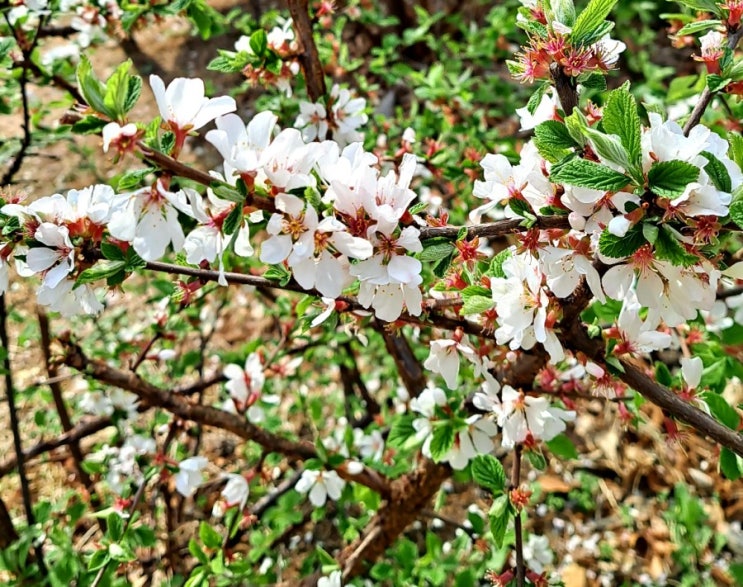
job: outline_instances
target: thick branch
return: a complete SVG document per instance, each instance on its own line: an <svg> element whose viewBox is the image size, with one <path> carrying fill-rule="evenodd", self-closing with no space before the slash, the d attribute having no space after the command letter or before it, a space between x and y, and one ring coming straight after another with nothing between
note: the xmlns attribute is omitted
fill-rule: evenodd
<svg viewBox="0 0 743 587"><path fill-rule="evenodd" d="M696 430L743 457L743 436L721 424L709 415L681 399L677 394L653 380L632 362L622 358L621 363L624 371L618 376L633 389L658 406L665 410L672 416L691 426ZM584 326L576 320L561 339L563 343L568 347L582 352L590 358L597 361L604 361L603 342L599 340L593 340L589 338Z"/></svg>
<svg viewBox="0 0 743 587"><path fill-rule="evenodd" d="M163 408L180 418L204 425L226 430L245 440L256 442L268 450L303 460L318 457L317 451L310 443L292 441L262 429L247 421L244 417L208 406L191 403L167 390L159 388L149 383L130 371L116 369L102 362L87 358L80 347L69 341L62 341L66 351L64 359L65 364L99 381L131 392L151 406ZM384 477L366 468L360 474L351 474L342 466L335 471L344 479L362 484L385 496L389 493L388 485Z"/></svg>

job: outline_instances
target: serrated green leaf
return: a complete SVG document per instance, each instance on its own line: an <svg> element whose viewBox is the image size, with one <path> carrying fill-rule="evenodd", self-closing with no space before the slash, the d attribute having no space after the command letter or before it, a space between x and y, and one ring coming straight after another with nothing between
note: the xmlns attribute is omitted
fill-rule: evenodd
<svg viewBox="0 0 743 587"><path fill-rule="evenodd" d="M478 455L473 460L471 464L471 470L474 481L481 486L489 490L495 494L503 491L506 486L506 474L501 462L491 455Z"/></svg>
<svg viewBox="0 0 743 587"><path fill-rule="evenodd" d="M510 520L514 513L514 509L511 505L507 495L502 495L494 499L488 514L491 532L497 548L502 548L505 536Z"/></svg>
<svg viewBox="0 0 743 587"><path fill-rule="evenodd" d="M626 88L620 88L609 93L603 112L602 127L606 133L618 136L622 145L626 150L630 162L633 167L639 167L641 162L641 124L635 99Z"/></svg>
<svg viewBox="0 0 743 587"><path fill-rule="evenodd" d="M669 227L662 225L655 240L654 245L655 254L658 259L670 261L673 265L680 266L691 266L699 261L698 257L686 251L686 250L677 239Z"/></svg>
<svg viewBox="0 0 743 587"><path fill-rule="evenodd" d="M683 194L686 188L689 184L698 180L700 171L698 167L686 162L677 160L662 162L657 162L652 165L648 173L648 186L651 191L659 196L673 199Z"/></svg>
<svg viewBox="0 0 743 587"><path fill-rule="evenodd" d="M492 308L495 304L491 296L486 297L484 296L471 296L465 300L462 309L462 315L469 315L480 314Z"/></svg>
<svg viewBox="0 0 743 587"><path fill-rule="evenodd" d="M728 86L733 80L731 78L722 76L717 74L708 74L706 80L707 86L711 92L718 92L722 90Z"/></svg>
<svg viewBox="0 0 743 587"><path fill-rule="evenodd" d="M409 441L415 437L416 431L412 424L416 417L412 414L406 414L395 418L387 438L387 444L391 447L400 448L406 445Z"/></svg>
<svg viewBox="0 0 743 587"><path fill-rule="evenodd" d="M554 183L558 183L600 190L613 191L618 191L624 188L631 181L628 177L605 166L583 159L576 158L568 162L555 173L551 173L550 180Z"/></svg>
<svg viewBox="0 0 743 587"><path fill-rule="evenodd" d="M270 266L263 275L264 278L275 281L278 281L282 286L288 284L291 278L291 274L284 266L279 264Z"/></svg>
<svg viewBox="0 0 743 587"><path fill-rule="evenodd" d="M599 249L602 254L608 257L619 259L629 256L638 250L646 241L641 229L638 225L628 230L624 237L620 237L612 234L606 229L601 235L599 241Z"/></svg>
<svg viewBox="0 0 743 587"><path fill-rule="evenodd" d="M700 21L695 21L688 23L679 29L675 34L680 37L682 36L691 35L714 28L720 27L723 23L719 20L704 20Z"/></svg>
<svg viewBox="0 0 743 587"><path fill-rule="evenodd" d="M129 77L127 91L123 106L124 112L125 114L130 112L136 104L141 94L142 88L142 77L135 75Z"/></svg>
<svg viewBox="0 0 743 587"><path fill-rule="evenodd" d="M243 207L239 205L235 205L223 222L222 229L225 235L229 235L233 234L238 229L242 223L243 217Z"/></svg>
<svg viewBox="0 0 743 587"><path fill-rule="evenodd" d="M584 44L594 33L597 28L601 27L617 1L618 0L590 0L587 6L578 16L572 29L570 36L573 43L579 45Z"/></svg>
<svg viewBox="0 0 743 587"><path fill-rule="evenodd" d="M461 291L461 295L464 300L466 300L472 297L486 297L491 296L491 291L489 288L479 285L473 285L467 287Z"/></svg>
<svg viewBox="0 0 743 587"><path fill-rule="evenodd" d="M267 40L267 35L264 29L260 29L252 33L249 40L249 44L255 55L259 57L263 57L266 51L268 45Z"/></svg>
<svg viewBox="0 0 743 587"><path fill-rule="evenodd" d="M546 442L547 448L555 455L563 459L578 459L579 454L572 440L564 434L559 434L551 440Z"/></svg>
<svg viewBox="0 0 743 587"><path fill-rule="evenodd" d="M506 276L502 268L503 263L512 256L512 251L509 249L504 249L497 254L492 260L489 268L489 272L493 277L498 278L505 278Z"/></svg>
<svg viewBox="0 0 743 587"><path fill-rule="evenodd" d="M85 54L82 54L76 72L77 79L79 88L88 105L95 111L104 115L111 119L116 119L115 112L109 111L104 99L106 92L106 88L94 74L90 60Z"/></svg>
<svg viewBox="0 0 743 587"><path fill-rule="evenodd" d="M142 268L146 267L146 261L139 256L136 252L133 247L129 247L126 252L126 265L125 269L130 272Z"/></svg>
<svg viewBox="0 0 743 587"><path fill-rule="evenodd" d="M191 555L202 564L208 564L208 558L206 554L201 547L193 537L189 541L188 548Z"/></svg>
<svg viewBox="0 0 743 587"><path fill-rule="evenodd" d="M105 83L104 103L108 111L111 118L120 122L124 121L126 113L125 106L128 101L129 85L129 80L131 77L128 72L132 64L130 59L119 65ZM141 90L141 79L140 81L140 92Z"/></svg>
<svg viewBox="0 0 743 587"><path fill-rule="evenodd" d="M113 512L107 518L107 535L112 541L117 542L121 540L123 536L123 524L121 516L117 513Z"/></svg>
<svg viewBox="0 0 743 587"><path fill-rule="evenodd" d="M432 438L429 446L432 459L436 462L440 462L452 448L455 442L456 432L451 422L445 422L434 428Z"/></svg>
<svg viewBox="0 0 743 587"><path fill-rule="evenodd" d="M587 90L605 91L607 88L606 78L602 73L581 74L578 78L578 83L582 85Z"/></svg>
<svg viewBox="0 0 743 587"><path fill-rule="evenodd" d="M219 182L212 182L210 187L215 195L219 198L234 202L241 204L245 203L245 197L241 194L239 190L225 183Z"/></svg>
<svg viewBox="0 0 743 587"><path fill-rule="evenodd" d="M734 223L743 229L743 199L738 199L733 201L729 209L729 214Z"/></svg>
<svg viewBox="0 0 743 587"><path fill-rule="evenodd" d="M151 174L152 169L147 168L143 169L140 169L128 172L119 178L116 188L118 192L122 192L132 190L138 187L147 175Z"/></svg>
<svg viewBox="0 0 743 587"><path fill-rule="evenodd" d="M123 261L125 258L125 254L120 247L114 244L106 242L101 243L101 252L104 258L108 260L115 261Z"/></svg>
<svg viewBox="0 0 743 587"><path fill-rule="evenodd" d="M569 155L573 149L580 147L580 145L574 141L565 125L557 121L545 121L534 128L534 143L542 157L554 163Z"/></svg>
<svg viewBox="0 0 743 587"><path fill-rule="evenodd" d="M709 162L705 165L704 169L718 190L730 193L732 190L732 182L729 173L727 169L720 159L711 153L704 151L701 153Z"/></svg>
<svg viewBox="0 0 743 587"><path fill-rule="evenodd" d="M535 449L533 450L528 450L524 453L530 463L535 469L540 470L544 470L547 465L547 461L540 449Z"/></svg>
<svg viewBox="0 0 743 587"><path fill-rule="evenodd" d="M440 261L450 255L454 250L454 245L449 242L438 242L428 246L424 245L424 249L419 253L418 258L423 262L433 262Z"/></svg>
<svg viewBox="0 0 743 587"><path fill-rule="evenodd" d="M594 151L601 159L619 166L628 171L634 166L630 161L629 154L618 136L604 134L592 128L588 128L584 131L591 142Z"/></svg>
<svg viewBox="0 0 743 587"><path fill-rule="evenodd" d="M109 122L96 116L88 115L74 123L71 128L72 131L77 134L98 134L102 131L103 127L107 125Z"/></svg>

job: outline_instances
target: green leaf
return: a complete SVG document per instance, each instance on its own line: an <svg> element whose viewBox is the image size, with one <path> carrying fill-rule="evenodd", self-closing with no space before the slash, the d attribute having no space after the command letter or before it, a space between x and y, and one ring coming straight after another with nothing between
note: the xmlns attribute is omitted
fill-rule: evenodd
<svg viewBox="0 0 743 587"><path fill-rule="evenodd" d="M534 128L534 143L542 157L551 162L555 163L571 153L573 149L578 148L580 145L574 141L565 125L556 121L545 121Z"/></svg>
<svg viewBox="0 0 743 587"><path fill-rule="evenodd" d="M708 74L706 80L707 86L711 92L717 92L722 90L730 84L733 80L727 77L723 77L717 74Z"/></svg>
<svg viewBox="0 0 743 587"><path fill-rule="evenodd" d="M106 82L105 86L104 103L109 113L112 113L111 118L120 122L124 122L126 113L125 105L130 102L129 97L130 79L131 77L128 72L132 64L132 60L128 60L120 64ZM141 79L138 86L141 93Z"/></svg>
<svg viewBox="0 0 743 587"><path fill-rule="evenodd" d="M107 518L107 534L113 542L119 542L122 538L124 533L123 528L123 522L121 516L116 512L110 514Z"/></svg>
<svg viewBox="0 0 743 587"><path fill-rule="evenodd" d="M612 234L606 229L601 235L599 241L599 250L605 256L618 259L626 257L637 251L646 241L644 236L640 227L636 226L627 231L624 237L620 237Z"/></svg>
<svg viewBox="0 0 743 587"><path fill-rule="evenodd" d="M543 83L535 89L532 93L527 103L527 111L533 115L538 107L547 91L551 86L549 83Z"/></svg>
<svg viewBox="0 0 743 587"><path fill-rule="evenodd" d="M528 450L524 453L530 463L535 469L539 470L543 470L547 467L547 462L543 454L538 448L534 450Z"/></svg>
<svg viewBox="0 0 743 587"><path fill-rule="evenodd" d="M205 565L209 562L206 554L201 547L193 537L189 541L188 548L191 555L201 563Z"/></svg>
<svg viewBox="0 0 743 587"><path fill-rule="evenodd" d="M432 269L435 276L441 278L445 276L454 258L454 248L447 256L437 261L436 261Z"/></svg>
<svg viewBox="0 0 743 587"><path fill-rule="evenodd" d="M291 278L291 274L284 265L278 264L269 267L263 275L263 277L270 280L277 281L283 286L289 283Z"/></svg>
<svg viewBox="0 0 743 587"><path fill-rule="evenodd" d="M119 178L116 188L118 192L133 190L140 186L145 177L153 172L151 168L145 168L127 172Z"/></svg>
<svg viewBox="0 0 743 587"><path fill-rule="evenodd" d="M743 198L733 201L729 209L729 213L731 218L735 223L738 227L743 228Z"/></svg>
<svg viewBox="0 0 743 587"><path fill-rule="evenodd" d="M202 520L199 527L199 537L205 547L214 550L222 548L222 536L210 525Z"/></svg>
<svg viewBox="0 0 743 587"><path fill-rule="evenodd" d="M238 229L242 223L243 217L243 207L240 205L235 205L223 222L222 228L225 235L229 235L233 234Z"/></svg>
<svg viewBox="0 0 743 587"><path fill-rule="evenodd" d="M480 314L489 310L493 307L495 303L490 295L489 297L482 296L472 296L464 301L461 313L464 315L471 315Z"/></svg>
<svg viewBox="0 0 743 587"><path fill-rule="evenodd" d="M436 462L440 462L452 448L455 442L456 432L454 426L449 422L444 422L433 429L433 436L430 445L431 458Z"/></svg>
<svg viewBox="0 0 743 587"><path fill-rule="evenodd" d="M686 162L677 160L662 162L657 162L652 165L648 173L648 179L649 189L658 196L669 198L674 198L683 194L687 186L691 183L698 180L700 171L698 167Z"/></svg>
<svg viewBox="0 0 743 587"><path fill-rule="evenodd" d="M422 262L435 262L440 261L453 253L455 248L453 244L449 242L436 242L432 244L426 244L431 241L427 241L423 244L424 248L419 254L418 257Z"/></svg>
<svg viewBox="0 0 743 587"><path fill-rule="evenodd" d="M743 136L735 132L728 132L727 139L730 145L730 158L741 168L743 168Z"/></svg>
<svg viewBox="0 0 743 587"><path fill-rule="evenodd" d="M125 268L126 263L122 260L118 260L116 261L100 261L93 266L83 271L78 277L76 281L76 285L80 285L97 281L113 275Z"/></svg>
<svg viewBox="0 0 743 587"><path fill-rule="evenodd" d="M695 21L688 23L681 28L675 34L680 37L680 36L693 35L697 33L721 26L722 22L719 20L705 20L701 21Z"/></svg>
<svg viewBox="0 0 743 587"><path fill-rule="evenodd" d="M672 382L672 377L670 371L665 363L658 361L655 365L655 376L658 383L664 386L669 387Z"/></svg>
<svg viewBox="0 0 743 587"><path fill-rule="evenodd" d="M110 560L110 556L107 549L102 549L94 552L91 558L88 563L88 571L95 571L105 566Z"/></svg>
<svg viewBox="0 0 743 587"><path fill-rule="evenodd" d="M551 440L546 442L548 449L555 455L564 459L578 459L579 454L572 440L564 434L559 434Z"/></svg>
<svg viewBox="0 0 743 587"><path fill-rule="evenodd" d="M387 444L392 447L400 448L406 445L411 439L415 437L416 431L412 424L416 417L412 414L406 414L399 417L396 417L390 430L387 440Z"/></svg>
<svg viewBox="0 0 743 587"><path fill-rule="evenodd" d="M142 78L136 75L128 77L128 84L126 96L123 105L124 113L130 112L136 104L141 94L142 88Z"/></svg>
<svg viewBox="0 0 743 587"><path fill-rule="evenodd" d="M536 218L529 203L519 198L511 198L508 202L509 207L515 214L524 218L527 222L522 224L529 228L536 222Z"/></svg>
<svg viewBox="0 0 743 587"><path fill-rule="evenodd" d="M472 475L475 482L481 486L488 489L494 494L504 491L506 484L506 474L500 461L491 455L477 455L471 464Z"/></svg>
<svg viewBox="0 0 743 587"><path fill-rule="evenodd" d="M252 33L249 40L249 44L255 55L259 57L263 57L266 51L268 45L267 40L267 35L264 29L260 29Z"/></svg>
<svg viewBox="0 0 743 587"><path fill-rule="evenodd" d="M71 128L72 132L79 134L99 134L108 123L109 122L97 116L88 115L73 124Z"/></svg>
<svg viewBox="0 0 743 587"><path fill-rule="evenodd" d="M88 105L95 111L105 115L111 119L116 119L116 113L108 109L105 102L106 88L94 74L90 60L85 54L82 54L80 60L76 73L79 88Z"/></svg>
<svg viewBox="0 0 743 587"><path fill-rule="evenodd" d="M550 179L554 183L562 183L579 187L610 191L618 191L625 187L630 181L628 177L607 167L584 159L577 158L570 161L559 169L557 173L552 173Z"/></svg>
<svg viewBox="0 0 743 587"><path fill-rule="evenodd" d="M607 88L606 78L602 73L581 74L578 78L578 83L582 85L587 90L605 91Z"/></svg>
<svg viewBox="0 0 743 587"><path fill-rule="evenodd" d="M737 430L740 421L740 417L735 409L729 405L727 401L720 395L711 391L704 394L702 399L707 403L713 416L719 420L724 425L733 430Z"/></svg>
<svg viewBox="0 0 743 587"><path fill-rule="evenodd" d="M136 252L133 247L129 247L126 252L126 265L125 270L130 272L138 269L146 267L146 261L139 256Z"/></svg>
<svg viewBox="0 0 743 587"><path fill-rule="evenodd" d="M491 533L498 549L502 548L509 521L513 515L514 511L507 495L501 495L494 500L489 511L489 518Z"/></svg>
<svg viewBox="0 0 743 587"><path fill-rule="evenodd" d="M699 258L695 255L689 253L677 239L670 228L665 225L661 225L656 239L654 243L655 254L658 259L670 261L673 265L680 266L690 266L698 262Z"/></svg>
<svg viewBox="0 0 743 587"><path fill-rule="evenodd" d="M619 136L615 135L608 135L600 132L592 128L586 128L584 131L591 141L594 151L598 154L601 159L617 165L628 171L634 167L630 160L629 153L622 143Z"/></svg>
<svg viewBox="0 0 743 587"><path fill-rule="evenodd" d="M635 99L626 88L620 88L609 93L603 112L602 123L603 130L609 134L618 136L629 157L630 164L635 167L639 167L641 162L641 124Z"/></svg>
<svg viewBox="0 0 743 587"><path fill-rule="evenodd" d="M592 36L597 28L601 27L617 1L618 0L590 0L589 4L578 16L572 29L570 36L573 43L580 45L584 43L586 39Z"/></svg>
<svg viewBox="0 0 743 587"><path fill-rule="evenodd" d="M244 204L245 198L238 189L222 182L215 181L210 184L210 187L218 198L224 199L241 204Z"/></svg>
<svg viewBox="0 0 743 587"><path fill-rule="evenodd" d="M704 169L718 190L730 193L732 190L732 182L728 171L724 164L714 155L704 150L701 154L708 160L708 162Z"/></svg>
<svg viewBox="0 0 743 587"><path fill-rule="evenodd" d="M743 477L743 459L724 446L721 450L719 460L720 469L724 476L732 481L736 481Z"/></svg>
<svg viewBox="0 0 743 587"><path fill-rule="evenodd" d="M497 254L493 259L490 265L489 272L493 277L498 278L506 278L506 275L502 268L503 263L513 255L511 249L504 249Z"/></svg>

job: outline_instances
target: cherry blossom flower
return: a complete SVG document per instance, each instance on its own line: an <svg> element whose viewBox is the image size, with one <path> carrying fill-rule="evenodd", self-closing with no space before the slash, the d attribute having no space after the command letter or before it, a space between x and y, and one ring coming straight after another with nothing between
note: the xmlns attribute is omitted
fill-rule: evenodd
<svg viewBox="0 0 743 587"><path fill-rule="evenodd" d="M424 367L435 373L440 374L444 379L449 389L456 389L457 380L460 364L459 352L474 357L475 351L470 347L462 344L456 340L448 339L430 341L430 354L424 363Z"/></svg>
<svg viewBox="0 0 743 587"><path fill-rule="evenodd" d="M363 140L363 135L357 129L368 121L368 117L364 112L366 104L366 100L362 98L352 98L351 93L348 89L342 89L336 83L331 90L330 97L331 109L333 113L333 119L335 126L333 130L333 138L339 145L343 146L349 143L357 142Z"/></svg>
<svg viewBox="0 0 743 587"><path fill-rule="evenodd" d="M488 377L484 383L481 392L476 393L473 402L477 408L494 413L497 418L497 423L502 429L502 446L510 448L524 441L530 433L535 439L549 441L566 429L566 423L574 420L576 415L574 411L568 411L550 406L548 400L542 397L529 396L507 385L501 387L495 379Z"/></svg>
<svg viewBox="0 0 743 587"><path fill-rule="evenodd" d="M302 101L299 105L300 111L294 123L294 127L302 131L302 137L304 141L309 142L315 141L316 139L320 141L325 140L328 130L327 112L322 104Z"/></svg>
<svg viewBox="0 0 743 587"><path fill-rule="evenodd" d="M47 222L42 222L33 236L36 240L46 246L42 247L34 247L29 250L26 256L26 263L31 271L44 274L43 284L50 289L54 288L74 269L75 250L70 240L68 228Z"/></svg>
<svg viewBox="0 0 743 587"><path fill-rule="evenodd" d="M345 480L339 477L335 471L305 470L294 488L301 493L309 493L309 501L316 507L322 507L326 502L328 497L333 500L338 500L346 484Z"/></svg>
<svg viewBox="0 0 743 587"><path fill-rule="evenodd" d="M228 114L215 119L217 129L206 133L205 138L217 149L224 160L224 173L229 183L236 174L246 177L255 177L262 168L261 159L263 153L270 143L272 134L278 117L270 111L264 111L254 116L246 126L240 117L235 114Z"/></svg>
<svg viewBox="0 0 743 587"><path fill-rule="evenodd" d="M525 200L531 204L536 211L549 204L547 195L552 193L552 187L542 171L546 163L541 157L533 143L528 143L522 150L520 164L513 166L503 154L487 154L480 163L484 171L485 181L476 180L474 185L473 196L487 200L486 203L471 211L469 217L473 223L479 223L482 215L489 212L499 205L506 205L510 199L518 199ZM506 214L513 214L508 208Z"/></svg>
<svg viewBox="0 0 743 587"><path fill-rule="evenodd" d="M543 95L539 103L533 113L530 113L528 107L516 109L516 113L519 117L521 123L520 130L522 131L531 130L543 122L555 119L556 111L559 106L559 99L553 87Z"/></svg>
<svg viewBox="0 0 743 587"><path fill-rule="evenodd" d="M365 434L360 428L354 428L354 443L358 449L361 456L376 462L380 462L384 453L385 443L382 433L378 430L373 430L369 435Z"/></svg>
<svg viewBox="0 0 743 587"><path fill-rule="evenodd" d="M449 463L454 470L463 470L470 461L480 454L488 454L494 449L493 437L499 432L496 424L489 419L474 415L466 419L466 427L458 431L454 445L444 456L442 460Z"/></svg>
<svg viewBox="0 0 743 587"><path fill-rule="evenodd" d="M121 150L125 150L129 141L137 135L137 126L133 123L129 123L123 126L120 125L116 122L110 122L102 128L103 150L106 154L112 144Z"/></svg>
<svg viewBox="0 0 743 587"><path fill-rule="evenodd" d="M624 300L617 322L617 326L619 331L620 341L614 348L614 353L620 355L626 353L648 353L652 351L668 348L672 340L669 334L656 331L657 322L652 322L648 319L644 323L639 316L641 306L633 292L629 292Z"/></svg>
<svg viewBox="0 0 743 587"><path fill-rule="evenodd" d="M365 308L373 307L376 318L389 322L395 321L401 315L404 306L408 313L414 316L419 316L422 312L422 293L418 287L402 283L392 283L384 285L376 285L366 281L362 281L359 288L358 301Z"/></svg>
<svg viewBox="0 0 743 587"><path fill-rule="evenodd" d="M120 195L112 210L108 228L112 237L131 243L138 255L148 262L160 259L165 253L167 246L172 243L173 248L176 252L181 250L185 239L181 225L178 219L178 209L183 210L187 209L186 195L182 191L175 194L165 191L158 180L155 185L138 190L129 194Z"/></svg>
<svg viewBox="0 0 743 587"><path fill-rule="evenodd" d="M320 578L317 583L317 587L342 587L342 570L334 570L329 576Z"/></svg>
<svg viewBox="0 0 743 587"><path fill-rule="evenodd" d="M523 548L523 556L529 569L538 574L542 574L553 562L554 558L554 554L550 548L549 541L546 536L539 536L531 534Z"/></svg>
<svg viewBox="0 0 743 587"><path fill-rule="evenodd" d="M175 475L175 483L176 489L183 497L190 497L196 490L202 481L202 471L209 463L208 459L204 457L192 457L184 460L179 463L179 470Z"/></svg>
<svg viewBox="0 0 743 587"><path fill-rule="evenodd" d="M245 476L240 474L228 473L221 476L227 480L221 492L220 497L214 504L212 511L212 515L216 517L222 517L227 509L238 506L238 510L242 510L246 505L249 494L249 483Z"/></svg>
<svg viewBox="0 0 743 587"><path fill-rule="evenodd" d="M199 222L200 226L193 229L186 237L183 244L187 262L197 265L203 261L212 262L217 258L219 266L218 284L226 286L223 256L228 245L234 236L234 249L236 254L247 258L253 254L253 249L249 241L249 230L247 220L242 220L235 230L235 235L223 235L223 224L229 215L237 204L217 197L211 189L207 189L207 201L195 191L187 188L181 191L191 204L184 211Z"/></svg>
<svg viewBox="0 0 743 587"><path fill-rule="evenodd" d="M585 276L586 282L594 296L602 302L605 302L605 296L601 284L601 278L590 256L590 248L587 242L574 238L569 241L570 248L562 248L549 246L540 248L539 258L550 289L558 298L565 298L571 295L581 282L581 278Z"/></svg>
<svg viewBox="0 0 743 587"><path fill-rule="evenodd" d="M228 380L225 386L237 408L240 412L255 403L260 395L265 382L264 368L259 353L250 353L246 359L244 366L233 364L229 364L224 367L223 373Z"/></svg>
<svg viewBox="0 0 743 587"><path fill-rule="evenodd" d="M430 386L422 391L418 397L414 398L410 401L410 409L414 412L422 415L413 421L413 426L416 432L415 439L420 442L423 442L422 451L425 456L430 457L430 445L432 438L433 428L432 424L436 419L436 407L440 407L446 405L446 395L442 389Z"/></svg>
<svg viewBox="0 0 743 587"><path fill-rule="evenodd" d="M158 106L162 120L167 123L176 135L198 129L220 116L236 110L236 103L233 98L226 96L210 99L205 97L204 81L199 78L175 78L166 89L163 80L153 73L150 77L150 84Z"/></svg>
<svg viewBox="0 0 743 587"><path fill-rule="evenodd" d="M77 285L73 279L65 278L54 287L42 284L37 291L37 304L48 307L49 310L59 312L62 316L67 317L83 314L96 314L103 310L103 306L96 296L89 284Z"/></svg>

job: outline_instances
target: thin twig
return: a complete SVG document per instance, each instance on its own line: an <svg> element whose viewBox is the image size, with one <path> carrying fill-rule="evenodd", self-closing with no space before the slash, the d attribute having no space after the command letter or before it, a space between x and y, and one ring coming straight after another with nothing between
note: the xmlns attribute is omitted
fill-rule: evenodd
<svg viewBox="0 0 743 587"><path fill-rule="evenodd" d="M702 93L689 118L683 128L684 135L688 136L691 130L700 122L703 115L714 96L714 92L710 90L709 86L706 86ZM743 34L743 27L739 27L735 32L731 33L728 39L728 46L732 51L736 48Z"/></svg>
<svg viewBox="0 0 743 587"><path fill-rule="evenodd" d="M516 564L516 583L517 587L525 587L525 564L523 550L523 530L521 516L521 511L519 508L514 519L515 544ZM521 462L522 445L516 445L514 452L512 470L510 483L512 490L518 490L520 486Z"/></svg>
<svg viewBox="0 0 743 587"><path fill-rule="evenodd" d="M36 308L40 331L41 345L47 374L51 383L48 384L51 391L54 403L64 432L69 433L74 427L68 412L63 396L62 388L59 382L54 381L58 374L56 365L52 359L50 326L48 316L41 308ZM78 441L71 441L68 446L77 470L78 477L88 492L93 507L97 508L100 503L95 486L90 476L83 467L84 456ZM98 522L102 532L106 532L105 520L98 518Z"/></svg>
<svg viewBox="0 0 743 587"><path fill-rule="evenodd" d="M326 86L323 68L314 39L311 20L308 11L308 0L288 0L288 6L292 17L294 28L301 46L301 53L297 56L304 75L307 91L311 101L316 102L326 95Z"/></svg>
<svg viewBox="0 0 743 587"><path fill-rule="evenodd" d="M35 518L33 510L33 503L29 483L25 469L25 462L20 431L18 415L15 400L15 391L10 360L9 341L7 330L7 318L6 297L4 293L0 297L0 344L3 350L2 357L2 365L4 373L4 380L10 420L17 462L22 495L28 527L35 525ZM42 544L38 543L35 549L39 570L44 577L48 574L44 560Z"/></svg>

